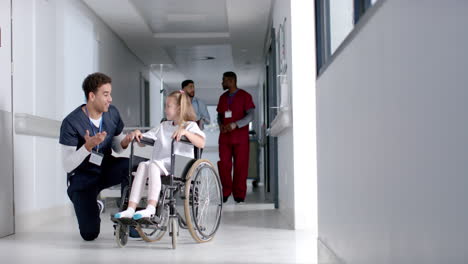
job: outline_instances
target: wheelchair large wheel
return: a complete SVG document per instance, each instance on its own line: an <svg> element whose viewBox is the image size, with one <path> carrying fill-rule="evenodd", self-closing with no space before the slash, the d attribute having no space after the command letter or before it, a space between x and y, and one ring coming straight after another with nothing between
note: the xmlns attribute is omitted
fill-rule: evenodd
<svg viewBox="0 0 468 264"><path fill-rule="evenodd" d="M161 227L157 228L145 228L144 226L138 225L136 229L142 239L147 242L156 242L162 239L167 230L168 226L169 214L168 210L164 210L161 216L161 221L159 225Z"/></svg>
<svg viewBox="0 0 468 264"><path fill-rule="evenodd" d="M222 207L222 194L221 183L212 163L209 161L204 159L200 159L193 164L186 176L185 197L184 209L186 222L188 228L194 240L200 243L212 240L220 224Z"/></svg>
<svg viewBox="0 0 468 264"><path fill-rule="evenodd" d="M175 195L176 201L176 207L178 219L179 227L183 229L187 229L187 226L184 212L185 202L185 185L183 184L181 185L180 186L178 191Z"/></svg>
<svg viewBox="0 0 468 264"><path fill-rule="evenodd" d="M128 242L129 228L127 225L119 224L117 224L115 231L115 240L118 246L122 248L126 246L127 242Z"/></svg>
<svg viewBox="0 0 468 264"><path fill-rule="evenodd" d="M147 242L156 242L162 239L167 230L169 221L169 210L168 205L165 204L166 196L166 189L163 185L160 195L156 209L156 215L159 217L159 221L156 227L154 225L150 226L146 225L137 225L136 229L142 239Z"/></svg>

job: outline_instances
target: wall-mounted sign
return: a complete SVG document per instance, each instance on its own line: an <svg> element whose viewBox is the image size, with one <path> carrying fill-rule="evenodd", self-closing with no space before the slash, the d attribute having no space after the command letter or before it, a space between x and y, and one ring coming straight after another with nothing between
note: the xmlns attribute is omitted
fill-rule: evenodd
<svg viewBox="0 0 468 264"><path fill-rule="evenodd" d="M283 23L279 25L279 27L277 35L279 55L279 74L282 75L287 75L287 67L286 46L286 36L285 29L286 23L286 19L285 17Z"/></svg>

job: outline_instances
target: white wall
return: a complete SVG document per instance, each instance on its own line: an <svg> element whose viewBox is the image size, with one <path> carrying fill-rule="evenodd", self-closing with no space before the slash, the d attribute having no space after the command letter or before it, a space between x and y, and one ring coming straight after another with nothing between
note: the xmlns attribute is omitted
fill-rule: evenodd
<svg viewBox="0 0 468 264"><path fill-rule="evenodd" d="M6 1L2 1L0 5L0 28L1 32L0 51L0 61L1 65L0 76L0 110L7 111L11 113L11 40L10 33L11 35L10 12L10 3Z"/></svg>
<svg viewBox="0 0 468 264"><path fill-rule="evenodd" d="M220 87L218 89L208 88L199 88L195 85L195 96L199 98L204 101L205 104L217 105L219 101L219 98L222 94L224 92L220 83ZM220 80L222 77L221 75ZM240 77L239 75L238 78Z"/></svg>
<svg viewBox="0 0 468 264"><path fill-rule="evenodd" d="M279 195L279 210L285 218L289 225L293 228L295 223L294 196L294 158L293 135L293 128L289 128L278 137L278 162L278 169L279 187L278 191ZM287 44L286 46L288 70L288 81L291 88L291 58L291 1L276 0L274 3L272 18L273 18L273 26L276 32L278 33L279 25L283 23L286 17L286 25L285 29ZM277 73L279 74L279 69L277 69Z"/></svg>
<svg viewBox="0 0 468 264"><path fill-rule="evenodd" d="M148 79L149 67L146 67L110 29L107 25L102 22L91 10L80 1L76 0L67 0L65 7L65 22L69 22L71 29L65 28L65 43L69 45L65 51L67 55L65 63L78 61L87 68L93 67L98 71L108 74L112 79L113 92L112 90L113 103L119 110L123 120L127 126L135 126L140 125L140 73ZM94 49L93 57L88 59L83 59L83 54L75 51L82 50L84 46ZM82 81L86 75L85 71L82 78L75 79L70 85L81 86ZM78 28L85 37L85 40L79 38ZM72 59L67 58L74 53L76 57ZM76 73L77 68L73 68L73 72L78 76Z"/></svg>
<svg viewBox="0 0 468 264"><path fill-rule="evenodd" d="M13 3L14 30L13 35L13 58L15 66L13 104L13 113L26 113L60 121L70 112L85 101L81 86L83 80L86 75L95 71L103 72L113 77L113 102L119 109L126 125L138 125L140 120L140 72L147 76L150 68L144 66L139 59L135 57L115 34L80 1L76 0L57 1L51 0L20 0ZM66 192L66 177L62 167L58 139L15 134L14 138L15 144L15 202L17 230L21 231L33 224L41 223L41 217L50 213L61 214L57 208L64 208L70 205ZM38 210L49 210L48 213L37 214Z"/></svg>
<svg viewBox="0 0 468 264"><path fill-rule="evenodd" d="M350 43L342 51L317 81L318 101L319 183L319 238L345 263L466 263L468 259L468 213L466 209L468 178L467 146L468 124L466 120L468 92L466 88L468 63L468 37L466 33L468 2L455 0L439 1L435 0L417 1L394 0L381 2L380 8Z"/></svg>
<svg viewBox="0 0 468 264"><path fill-rule="evenodd" d="M290 225L296 229L307 229L314 237L317 232L317 190L316 181L317 177L316 164L315 90L314 79L315 73L315 37L313 33L315 28L314 13L314 1L289 1L277 0L274 4L272 17L274 29L278 31L279 25L286 18L285 32L286 38L287 76L291 93L293 113L293 128L288 128L278 137L279 203L280 211Z"/></svg>
<svg viewBox="0 0 468 264"><path fill-rule="evenodd" d="M150 125L153 127L159 125L162 118L164 114L163 113L163 109L160 105L164 106L163 102L161 101L162 95L160 92L161 88L161 81L159 77L154 73L153 72L149 72L150 90Z"/></svg>
<svg viewBox="0 0 468 264"><path fill-rule="evenodd" d="M316 134L316 88L313 81L315 77L316 68L315 35L311 29L315 29L315 16L310 14L315 14L315 5L313 1L291 1L291 62L290 66L292 79L291 83L293 116L294 177L295 229L301 229L308 230L312 236L317 236L317 157Z"/></svg>
<svg viewBox="0 0 468 264"><path fill-rule="evenodd" d="M1 1L0 4L0 68L0 144L0 169L1 167L0 176L0 238L14 233L14 205L13 201L14 197L13 188L13 158L12 119L12 106L11 101L12 97L11 86L11 15L11 1Z"/></svg>

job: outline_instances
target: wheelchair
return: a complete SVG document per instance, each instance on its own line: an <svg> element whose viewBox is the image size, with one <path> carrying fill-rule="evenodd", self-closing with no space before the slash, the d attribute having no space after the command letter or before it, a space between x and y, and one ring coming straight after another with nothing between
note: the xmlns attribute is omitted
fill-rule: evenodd
<svg viewBox="0 0 468 264"><path fill-rule="evenodd" d="M125 247L128 241L130 227L135 228L142 239L147 242L155 242L161 240L168 230L172 241L172 248L175 249L180 228L188 230L195 241L199 243L207 242L212 240L220 225L222 206L222 189L219 177L211 162L205 159L201 159L202 149L194 148L194 159L176 155L174 151L175 138L171 145L171 167L168 175L161 175L161 190L155 214L152 218L144 218L137 220L126 218L117 219L111 216L115 230L115 241L119 247ZM135 155L135 139L131 144L129 163L129 185L123 189L120 205L120 210L125 210L128 205L131 187L133 182L133 174L140 162L148 160L148 158ZM154 140L142 137L140 144L154 147ZM183 137L180 142L192 145L188 139ZM139 210L144 208L136 208Z"/></svg>

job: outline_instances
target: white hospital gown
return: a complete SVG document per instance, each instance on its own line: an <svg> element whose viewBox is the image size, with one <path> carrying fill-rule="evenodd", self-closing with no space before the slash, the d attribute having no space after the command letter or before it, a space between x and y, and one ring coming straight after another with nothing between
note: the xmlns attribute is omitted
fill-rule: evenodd
<svg viewBox="0 0 468 264"><path fill-rule="evenodd" d="M172 136L179 126L175 126L172 121L165 121L160 124L160 127L154 128L147 132L143 134L143 136L155 140L151 159L152 160L148 162L153 162L157 164L159 168L163 171L165 175L169 175L168 170L170 170L171 150ZM174 150L175 154L184 156L192 158L194 157L193 145L188 144L180 142L176 142L174 145ZM188 131L206 138L205 133L201 131L196 122L189 121L186 130Z"/></svg>

